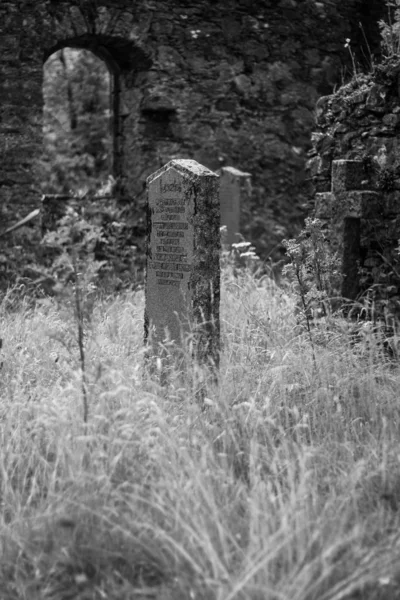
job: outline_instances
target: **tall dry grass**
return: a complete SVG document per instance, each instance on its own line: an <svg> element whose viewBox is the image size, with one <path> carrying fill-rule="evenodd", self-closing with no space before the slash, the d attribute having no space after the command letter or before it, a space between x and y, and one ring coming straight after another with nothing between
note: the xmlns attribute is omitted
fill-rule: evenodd
<svg viewBox="0 0 400 600"><path fill-rule="evenodd" d="M115 599L151 598L181 600L287 600L394 599L397 593L400 550L399 522L400 478L399 415L400 381L398 366L389 361L370 331L353 344L345 322L321 323L315 328L316 365L309 342L296 323L294 297L267 277L258 282L248 273L236 279L226 270L222 281L222 355L219 386L207 381L199 366L190 380L177 373L163 389L143 375L143 297L141 293L99 298L85 336L88 374L89 422L84 425L78 351L68 307L62 310L52 301L33 307L26 303L10 308L10 296L3 301L0 311L3 364L0 374L0 503L0 598ZM206 392L200 405L194 384L203 378Z"/></svg>

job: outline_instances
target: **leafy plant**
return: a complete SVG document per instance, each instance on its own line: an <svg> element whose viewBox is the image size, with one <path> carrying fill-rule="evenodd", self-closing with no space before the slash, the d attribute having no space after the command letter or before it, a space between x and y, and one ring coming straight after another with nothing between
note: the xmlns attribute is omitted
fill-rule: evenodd
<svg viewBox="0 0 400 600"><path fill-rule="evenodd" d="M245 241L244 237L240 235L242 241L229 245L227 243L227 228L225 225L220 228L222 256L221 264L222 268L227 268L232 270L234 277L241 273L246 269L253 271L259 263L260 259L255 252L255 247L249 242Z"/></svg>
<svg viewBox="0 0 400 600"><path fill-rule="evenodd" d="M86 365L84 335L85 327L90 321L97 287L96 285L100 272L105 267L106 261L96 261L94 257L94 250L97 242L105 242L100 227L89 223L79 216L77 212L68 206L67 213L60 221L57 230L47 233L43 239L43 243L56 249L59 253L53 263L52 271L56 281L54 291L63 302L71 305L76 326L76 339L79 351L83 405L83 420L87 423L89 410L88 403Z"/></svg>
<svg viewBox="0 0 400 600"><path fill-rule="evenodd" d="M383 51L385 52L387 57L396 56L400 54L400 0L386 0L386 3L388 11L388 22L381 20L378 23L382 39L381 44Z"/></svg>
<svg viewBox="0 0 400 600"><path fill-rule="evenodd" d="M339 263L336 254L332 254L326 241L325 234L322 228L322 223L319 219L306 218L305 227L297 238L283 241L290 263L284 267L283 274L288 275L294 284L294 288L299 300L300 312L304 319L310 342L314 352L314 345L311 328L312 321L315 317L322 316L326 317L332 313L332 301L337 284L339 273Z"/></svg>
<svg viewBox="0 0 400 600"><path fill-rule="evenodd" d="M391 191L395 189L396 180L398 180L400 173L400 169L398 165L397 167L393 168L383 168L379 170L377 178L377 187L382 190L387 191Z"/></svg>
<svg viewBox="0 0 400 600"><path fill-rule="evenodd" d="M69 193L71 189L75 191L86 185L93 186L99 180L108 178L111 167L112 141L110 133L110 78L106 64L90 51L64 48L51 55L44 65L44 154L37 162L43 189L46 193Z"/></svg>

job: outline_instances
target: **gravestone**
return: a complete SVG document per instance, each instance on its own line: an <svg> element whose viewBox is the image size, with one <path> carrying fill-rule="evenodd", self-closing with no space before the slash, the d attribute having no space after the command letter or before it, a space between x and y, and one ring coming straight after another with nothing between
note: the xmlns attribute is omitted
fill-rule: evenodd
<svg viewBox="0 0 400 600"><path fill-rule="evenodd" d="M229 248L232 244L241 240L240 232L242 207L249 198L251 191L251 175L241 171L233 167L222 167L220 171L220 196L221 226L227 226L227 232L226 243Z"/></svg>
<svg viewBox="0 0 400 600"><path fill-rule="evenodd" d="M220 342L219 304L220 300L220 270L219 266L220 234L219 179L217 175L193 160L180 159L171 161L147 179L148 206L147 261L145 292L145 340L148 358L166 358L173 353L173 349L167 350L159 344L170 340L175 348L182 348L183 335L191 333L193 342L193 356L197 361L218 367Z"/></svg>

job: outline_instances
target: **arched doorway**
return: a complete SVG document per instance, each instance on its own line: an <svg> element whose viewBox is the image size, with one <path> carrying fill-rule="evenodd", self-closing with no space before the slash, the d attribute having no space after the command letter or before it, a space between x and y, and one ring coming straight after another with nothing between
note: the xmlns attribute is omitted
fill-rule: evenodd
<svg viewBox="0 0 400 600"><path fill-rule="evenodd" d="M104 60L88 49L65 46L50 54L44 64L43 93L43 138L44 144L40 178L43 191L47 194L81 194L110 184L114 171L114 154L113 81L112 72Z"/></svg>

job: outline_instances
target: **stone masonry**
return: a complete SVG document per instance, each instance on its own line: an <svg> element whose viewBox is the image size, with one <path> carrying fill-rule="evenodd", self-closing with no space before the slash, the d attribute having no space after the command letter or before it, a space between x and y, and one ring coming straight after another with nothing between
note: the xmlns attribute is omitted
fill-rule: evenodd
<svg viewBox="0 0 400 600"><path fill-rule="evenodd" d="M313 149L310 153L308 167L314 188L312 211L315 216L323 221L332 249L338 250L342 265L342 281L340 293L347 299L361 301L369 317L376 315L390 326L400 315L400 270L399 251L400 229L400 59L391 58L376 66L372 73L355 77L350 84L341 87L335 95L323 97L317 102L317 121L318 129L313 135Z"/></svg>
<svg viewBox="0 0 400 600"><path fill-rule="evenodd" d="M377 0L264 0L257 2L246 0L137 0L2 0L0 5L0 223L5 229L40 205L41 183L37 179L35 168L42 147L43 64L50 55L63 47L84 48L92 51L107 64L112 80L113 135L113 175L117 181L116 193L120 204L131 208L130 217L139 251L144 252L145 226L145 183L148 176L170 160L177 158L192 158L214 171L230 164L252 174L253 190L250 207L242 225L243 236L255 243L258 255L265 256L286 236L293 234L304 216L304 168L310 133L314 126L313 109L318 96L331 92L350 62L343 44L345 38L360 39L359 20L363 24L372 48L376 48L377 19L383 15L382 2Z"/></svg>

